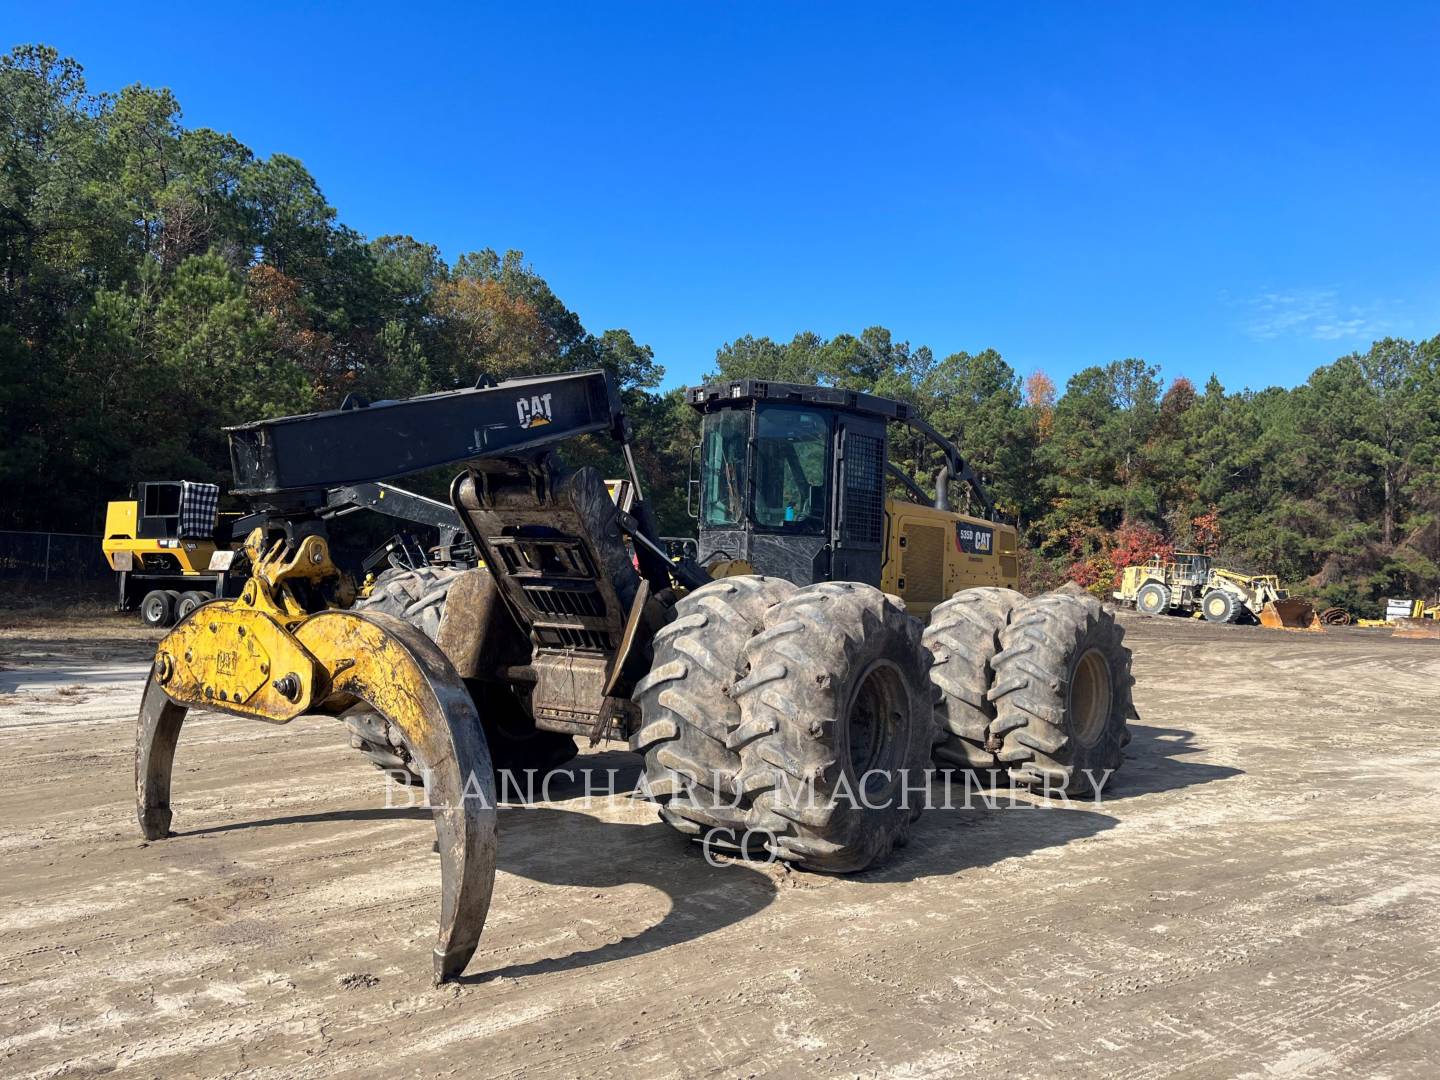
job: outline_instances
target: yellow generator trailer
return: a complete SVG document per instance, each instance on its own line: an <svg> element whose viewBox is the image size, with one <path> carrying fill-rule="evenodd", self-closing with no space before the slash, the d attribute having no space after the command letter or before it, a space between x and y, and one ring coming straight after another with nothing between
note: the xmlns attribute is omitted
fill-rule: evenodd
<svg viewBox="0 0 1440 1080"><path fill-rule="evenodd" d="M229 523L220 521L218 485L185 481L152 481L136 484L134 499L108 502L101 551L118 579L118 610L139 610L142 622L151 627L168 627L181 620L206 600L235 594L230 575Z"/></svg>

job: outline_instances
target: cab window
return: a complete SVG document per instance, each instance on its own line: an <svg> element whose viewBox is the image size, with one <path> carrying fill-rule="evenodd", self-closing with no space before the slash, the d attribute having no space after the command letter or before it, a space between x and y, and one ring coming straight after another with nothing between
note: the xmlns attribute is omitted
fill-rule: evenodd
<svg viewBox="0 0 1440 1080"><path fill-rule="evenodd" d="M770 407L758 411L754 463L755 477L753 520L757 526L786 532L823 533L826 527L826 498L830 440L828 414L802 409Z"/></svg>
<svg viewBox="0 0 1440 1080"><path fill-rule="evenodd" d="M739 526L742 521L747 482L746 467L750 412L732 408L705 416L702 446L701 523L709 527Z"/></svg>

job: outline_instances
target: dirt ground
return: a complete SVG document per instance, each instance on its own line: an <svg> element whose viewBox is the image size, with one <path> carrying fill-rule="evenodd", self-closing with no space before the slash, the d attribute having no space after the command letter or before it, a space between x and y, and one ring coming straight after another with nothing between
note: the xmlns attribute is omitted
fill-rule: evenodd
<svg viewBox="0 0 1440 1080"><path fill-rule="evenodd" d="M643 803L623 796L587 806L580 778L544 805L501 809L500 874L490 921L464 985L431 989L429 953L438 905L438 868L424 811L386 807L385 779L358 759L333 722L303 720L284 727L191 713L176 758L174 838L143 844L133 816L134 713L155 637L120 616L66 620L0 619L0 722L7 765L0 817L0 1076L177 1075L814 1076L1433 1077L1440 1054L1440 817L1437 813L1440 641L1391 640L1382 630L1306 634L1129 618L1140 715L1126 765L1102 804L929 810L892 863L851 879L736 864L711 867ZM622 787L635 779L634 758L614 750L579 758L598 782L613 768Z"/></svg>

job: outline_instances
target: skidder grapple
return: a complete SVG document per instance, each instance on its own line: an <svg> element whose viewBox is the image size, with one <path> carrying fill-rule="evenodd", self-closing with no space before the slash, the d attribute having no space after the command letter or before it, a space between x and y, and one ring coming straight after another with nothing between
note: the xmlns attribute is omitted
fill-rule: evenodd
<svg viewBox="0 0 1440 1080"><path fill-rule="evenodd" d="M686 392L703 421L691 502L698 520L698 559L670 558L639 485L616 387L603 371L514 380L393 402L348 401L336 411L257 422L229 430L236 491L251 501L259 523L245 542L252 573L240 596L199 606L159 644L139 717L136 777L140 826L150 840L169 833L172 763L186 710L195 707L281 724L303 716L340 718L357 750L399 779L423 780L434 815L443 884L434 978L458 978L475 951L490 901L496 864L495 769L549 771L575 754L577 737L624 740L644 757L645 787L664 820L691 838L825 872L855 872L889 856L919 812L930 767L977 770L1054 792L1093 792L1119 767L1131 711L1130 655L1112 615L1088 596L1018 594L1016 529L997 521L981 482L950 442L898 402L840 389L739 379ZM326 492L445 466L458 467L449 500L478 561L387 570L363 600L329 557ZM630 476L608 486L594 467L565 468L556 448L579 438L615 440ZM931 492L891 461L888 428L903 424L943 458ZM964 486L974 516L950 510L951 488Z"/></svg>

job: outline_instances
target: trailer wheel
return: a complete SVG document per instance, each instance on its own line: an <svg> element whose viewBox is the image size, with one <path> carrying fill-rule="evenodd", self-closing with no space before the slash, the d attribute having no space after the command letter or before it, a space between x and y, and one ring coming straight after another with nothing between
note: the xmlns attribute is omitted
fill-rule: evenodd
<svg viewBox="0 0 1440 1080"><path fill-rule="evenodd" d="M1002 741L998 756L1016 784L1072 794L1097 794L1122 763L1122 748L1129 740L1127 721L1134 716L1130 649L1123 645L1124 630L1095 598L1049 592L1015 609L1010 625L1000 633L1001 650L993 659L994 683L988 695L997 712L990 731Z"/></svg>
<svg viewBox="0 0 1440 1080"><path fill-rule="evenodd" d="M176 604L175 613L175 622L183 621L187 617L199 606L213 598L212 594L203 591L194 590L181 593Z"/></svg>
<svg viewBox="0 0 1440 1080"><path fill-rule="evenodd" d="M675 618L656 634L651 671L638 683L633 697L641 709L641 724L631 741L632 749L644 755L647 793L659 803L661 818L688 836L707 837L713 829L732 831L716 835L727 848L744 832L749 800L735 787L742 760L730 741L740 724L740 708L733 696L735 684L743 677L743 646L760 630L765 612L796 589L787 580L757 576L736 576L716 580L684 595L675 606Z"/></svg>
<svg viewBox="0 0 1440 1080"><path fill-rule="evenodd" d="M148 627L161 628L169 627L174 622L175 610L175 594L168 590L157 589L147 593L142 600L139 609L142 623Z"/></svg>
<svg viewBox="0 0 1440 1080"><path fill-rule="evenodd" d="M1013 609L1027 599L1022 593L1006 588L986 587L963 590L934 608L923 639L933 659L929 680L940 690L935 712L941 738L932 751L937 768L971 769L982 774L1002 767L988 745L995 706L986 697L991 684L993 658L999 647L999 632L1009 623Z"/></svg>
<svg viewBox="0 0 1440 1080"><path fill-rule="evenodd" d="M472 681L468 684L477 707L495 771L512 773L517 784L524 786L529 770L543 776L573 758L578 750L572 736L536 729L523 702L507 687ZM434 641L439 633L447 594L465 568L425 566L414 569L392 568L378 576L370 596L355 603L353 609L394 615L412 624ZM419 786L424 778L411 764L411 755L397 729L380 715L360 704L341 716L351 733L351 745L378 767L402 782Z"/></svg>
<svg viewBox="0 0 1440 1080"><path fill-rule="evenodd" d="M1222 589L1212 589L1202 598L1202 612L1205 619L1213 623L1234 623L1240 615L1241 606L1232 594Z"/></svg>
<svg viewBox="0 0 1440 1080"><path fill-rule="evenodd" d="M747 821L774 855L809 869L839 873L857 871L883 860L906 839L910 821L919 814L935 732L934 690L927 676L932 657L921 641L923 626L907 614L902 604L872 586L850 582L828 582L803 588L768 610L764 630L745 646L749 673L736 688L742 720L731 741L740 748L743 767L737 782L754 801Z"/></svg>
<svg viewBox="0 0 1440 1080"><path fill-rule="evenodd" d="M1170 590L1165 586L1156 582L1150 582L1140 588L1136 596L1135 604L1137 611L1147 615L1163 615L1170 605Z"/></svg>

